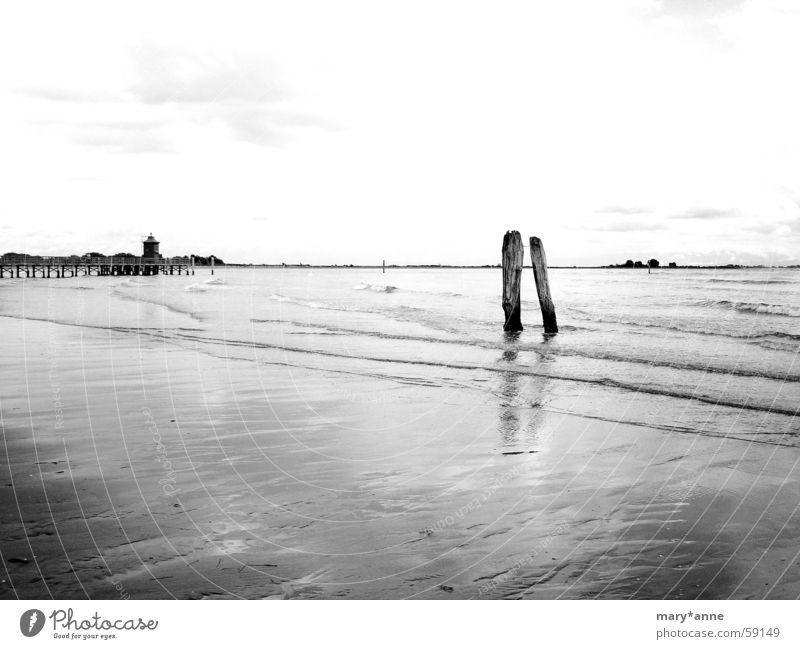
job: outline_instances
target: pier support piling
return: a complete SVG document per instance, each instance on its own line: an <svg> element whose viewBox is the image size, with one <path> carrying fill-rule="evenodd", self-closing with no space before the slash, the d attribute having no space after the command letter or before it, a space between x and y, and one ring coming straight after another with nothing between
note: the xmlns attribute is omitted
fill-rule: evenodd
<svg viewBox="0 0 800 649"><path fill-rule="evenodd" d="M502 304L505 316L504 331L522 331L520 291L524 257L522 238L518 231L508 231L504 236L502 250L503 289Z"/></svg>
<svg viewBox="0 0 800 649"><path fill-rule="evenodd" d="M558 328L557 323L554 304L551 297L548 279L546 257L542 242L538 237L530 237L529 244L534 277L536 284L539 302L541 307L544 329L545 333L554 334L558 332Z"/></svg>

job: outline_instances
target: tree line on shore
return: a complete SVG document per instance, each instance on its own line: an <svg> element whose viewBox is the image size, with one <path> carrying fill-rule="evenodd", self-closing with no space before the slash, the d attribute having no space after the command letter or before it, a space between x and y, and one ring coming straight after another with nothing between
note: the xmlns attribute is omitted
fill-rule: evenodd
<svg viewBox="0 0 800 649"><path fill-rule="evenodd" d="M660 268L660 263L658 259L653 258L645 262L639 260L635 261L628 259L624 264L612 264L607 267L612 268ZM677 267L676 262L669 262L668 266L672 268Z"/></svg>

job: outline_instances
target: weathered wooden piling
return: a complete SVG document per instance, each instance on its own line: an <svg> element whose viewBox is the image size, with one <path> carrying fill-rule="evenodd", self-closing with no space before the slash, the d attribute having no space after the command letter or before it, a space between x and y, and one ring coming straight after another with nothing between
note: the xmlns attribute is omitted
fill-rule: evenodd
<svg viewBox="0 0 800 649"><path fill-rule="evenodd" d="M534 277L543 320L545 334L546 333L556 334L558 330L554 304L551 297L548 279L546 257L542 242L538 237L530 237L529 241L530 251Z"/></svg>
<svg viewBox="0 0 800 649"><path fill-rule="evenodd" d="M522 273L524 261L524 250L521 236L518 231L509 231L504 236L502 250L503 289L502 306L505 314L504 331L522 331L520 290Z"/></svg>

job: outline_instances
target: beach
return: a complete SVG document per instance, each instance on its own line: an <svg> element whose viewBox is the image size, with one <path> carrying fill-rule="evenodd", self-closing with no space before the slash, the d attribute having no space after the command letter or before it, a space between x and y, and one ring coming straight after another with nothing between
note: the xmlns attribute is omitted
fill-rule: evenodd
<svg viewBox="0 0 800 649"><path fill-rule="evenodd" d="M533 280L526 268L522 283L522 333L503 334L500 269L219 269L190 276L94 277L0 281L0 523L0 598L341 598L374 599L795 598L800 596L800 477L800 426L796 417L800 394L800 272L796 269L687 270L555 269L549 274L561 331L544 337Z"/></svg>

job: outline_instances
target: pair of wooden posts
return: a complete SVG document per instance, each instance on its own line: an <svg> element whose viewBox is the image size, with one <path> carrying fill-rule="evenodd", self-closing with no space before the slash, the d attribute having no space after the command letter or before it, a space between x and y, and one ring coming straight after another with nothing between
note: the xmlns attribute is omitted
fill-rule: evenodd
<svg viewBox="0 0 800 649"><path fill-rule="evenodd" d="M505 315L504 331L522 331L520 290L524 259L524 251L521 234L517 231L509 231L504 235L502 251L503 289L502 305ZM555 309L550 293L547 272L547 264L543 245L539 237L530 237L529 244L534 277L543 318L544 332L552 335L558 332Z"/></svg>

